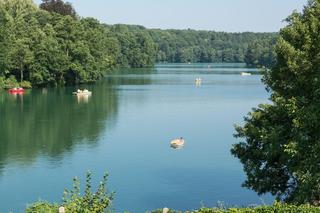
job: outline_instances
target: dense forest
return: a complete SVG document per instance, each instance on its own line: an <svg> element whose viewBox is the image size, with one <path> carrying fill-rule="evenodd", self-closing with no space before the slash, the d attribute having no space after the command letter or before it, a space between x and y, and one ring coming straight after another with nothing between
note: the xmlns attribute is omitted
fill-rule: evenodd
<svg viewBox="0 0 320 213"><path fill-rule="evenodd" d="M167 62L178 63L195 62L208 63L213 62L242 63L246 62L249 66L268 66L274 63L274 54L272 49L276 41L277 33L252 33L248 32L242 33L231 33L208 31L182 30L148 30L157 46L156 62Z"/></svg>
<svg viewBox="0 0 320 213"><path fill-rule="evenodd" d="M172 62L176 63L195 62L237 62L246 63L250 66L271 66L274 62L273 47L277 37L277 33L229 33L209 31L147 29L141 26L119 25L111 25L103 24L93 18L80 18L70 3L66 3L61 0L43 0L39 7L31 0L0 0L0 87L10 87L17 85L17 81L22 82L22 86L30 83L35 86L74 84L92 82L98 80L109 70L119 67L145 67L152 66L157 62Z"/></svg>

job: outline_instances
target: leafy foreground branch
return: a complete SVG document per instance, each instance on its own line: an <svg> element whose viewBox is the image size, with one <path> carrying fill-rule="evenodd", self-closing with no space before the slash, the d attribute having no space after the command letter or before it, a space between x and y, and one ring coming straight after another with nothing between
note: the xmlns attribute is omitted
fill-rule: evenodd
<svg viewBox="0 0 320 213"><path fill-rule="evenodd" d="M91 172L87 172L86 177L86 184L84 193L81 197L80 182L78 178L73 178L73 186L72 190L65 189L63 197L63 202L61 205L48 203L49 202L38 202L32 205L26 209L26 213L54 213L58 212L59 207L63 206L66 213L94 213L109 212L109 208L112 202L114 193L107 194L106 184L108 175L107 176L107 172L103 177L102 181L101 181L97 190L94 194L92 191L91 176Z"/></svg>

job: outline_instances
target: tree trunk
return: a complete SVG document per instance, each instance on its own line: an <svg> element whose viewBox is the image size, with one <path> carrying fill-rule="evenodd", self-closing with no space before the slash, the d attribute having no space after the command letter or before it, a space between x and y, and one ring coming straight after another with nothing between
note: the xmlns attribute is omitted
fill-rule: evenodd
<svg viewBox="0 0 320 213"><path fill-rule="evenodd" d="M20 82L24 81L23 80L23 64L21 64L20 67L20 78L21 76Z"/></svg>

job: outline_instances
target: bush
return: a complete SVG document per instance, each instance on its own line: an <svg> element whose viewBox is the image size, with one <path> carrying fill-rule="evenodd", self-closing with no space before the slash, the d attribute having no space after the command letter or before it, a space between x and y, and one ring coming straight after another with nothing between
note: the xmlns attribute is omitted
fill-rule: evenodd
<svg viewBox="0 0 320 213"><path fill-rule="evenodd" d="M31 83L28 81L24 81L20 83L20 87L24 88L25 89L31 89L32 87Z"/></svg>
<svg viewBox="0 0 320 213"><path fill-rule="evenodd" d="M317 207L309 205L303 205L299 206L284 204L276 202L276 203L270 206L260 206L249 208L225 208L227 209L221 208L202 208L199 210L189 211L184 212L186 213L320 213L320 207ZM154 211L151 213L163 213L162 209ZM171 210L167 213L183 213L180 211L175 211Z"/></svg>
<svg viewBox="0 0 320 213"><path fill-rule="evenodd" d="M9 78L1 77L0 75L0 89L9 89L17 87L21 87L27 89L31 89L32 87L31 83L28 81L24 81L19 84L14 76L10 76Z"/></svg>
<svg viewBox="0 0 320 213"><path fill-rule="evenodd" d="M51 204L44 202L38 202L34 204L30 207L26 209L26 213L56 213L58 212L58 208L59 208L57 204Z"/></svg>
<svg viewBox="0 0 320 213"><path fill-rule="evenodd" d="M2 88L8 89L12 88L19 87L19 84L14 76L10 76L9 78L5 79L4 83L4 87Z"/></svg>
<svg viewBox="0 0 320 213"><path fill-rule="evenodd" d="M26 209L26 213L36 213L57 212L60 205L64 207L67 213L101 213L106 211L111 205L113 198L113 193L108 194L106 190L106 184L108 175L106 173L103 177L103 180L101 181L97 190L95 193L92 193L91 188L91 172L87 172L86 179L86 184L85 191L83 196L81 196L80 189L80 182L78 178L73 179L73 190L65 190L63 198L63 202L61 205L56 204L52 204L45 202L39 202L32 205Z"/></svg>
<svg viewBox="0 0 320 213"><path fill-rule="evenodd" d="M5 78L0 76L0 89L3 89L5 86Z"/></svg>

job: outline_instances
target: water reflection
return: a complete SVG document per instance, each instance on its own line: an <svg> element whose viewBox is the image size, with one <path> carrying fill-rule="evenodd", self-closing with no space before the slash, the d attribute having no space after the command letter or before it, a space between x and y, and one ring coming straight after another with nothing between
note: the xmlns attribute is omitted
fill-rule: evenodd
<svg viewBox="0 0 320 213"><path fill-rule="evenodd" d="M115 86L122 85L137 85L135 86L144 85L149 85L153 83L153 81L152 74L156 74L157 70L153 68L146 68L142 69L122 69L116 70L111 73L106 77L105 81L110 85L117 85Z"/></svg>
<svg viewBox="0 0 320 213"><path fill-rule="evenodd" d="M172 144L170 146L172 149L179 150L184 148L184 145L180 146L182 145L178 145Z"/></svg>
<svg viewBox="0 0 320 213"><path fill-rule="evenodd" d="M23 97L24 93L9 93L9 95L15 99L18 99L16 98L21 97L23 100Z"/></svg>
<svg viewBox="0 0 320 213"><path fill-rule="evenodd" d="M118 73L110 73L103 82L87 87L93 93L86 103L80 102L71 94L78 89L73 87L58 89L35 89L29 94L15 98L0 90L0 174L0 194L6 194L1 198L0 212L23 212L26 203L34 202L39 198L53 202L60 202L63 188L70 185L71 177L83 174L88 168L100 175L106 170L110 172L110 189L117 191L114 207L117 212L143 212L165 206L177 209L197 209L201 200L208 205L213 205L220 199L232 205L246 205L259 202L259 197L254 193L240 187L244 179L241 164L230 155L230 147L237 141L231 136L234 132L233 124L243 120L242 118L252 107L267 100L268 95L260 81L260 76L254 75L242 78L240 74L247 67L229 68L233 65L191 64L192 68L177 66L177 70L170 70L171 65L154 70L122 70ZM185 148L181 150L171 150L169 140L182 135L187 139ZM196 88L194 80L199 77L203 79L203 86ZM226 74L216 74L220 69L229 69ZM93 185L99 185L97 178ZM213 70L201 72L209 68ZM267 203L273 202L272 197ZM233 72L238 74L229 75Z"/></svg>
<svg viewBox="0 0 320 213"><path fill-rule="evenodd" d="M50 162L58 162L54 161L65 152L71 152L74 148L75 144L82 143L94 145L102 131L113 126L117 116L118 104L117 92L103 82L90 87L94 92L94 96L91 97L89 102L89 97L82 97L76 101L72 94L73 88L64 88L58 89L54 88L48 89L35 89L29 94L23 96L8 94L4 92L0 93L0 172L8 164L30 165L39 155L44 155L50 158L55 158Z"/></svg>
<svg viewBox="0 0 320 213"><path fill-rule="evenodd" d="M46 88L42 88L41 91L43 95L46 95L48 93L48 89Z"/></svg>
<svg viewBox="0 0 320 213"><path fill-rule="evenodd" d="M89 101L90 96L91 98L91 94L89 95L76 95L75 97L77 98L77 102L80 103L88 103Z"/></svg>

